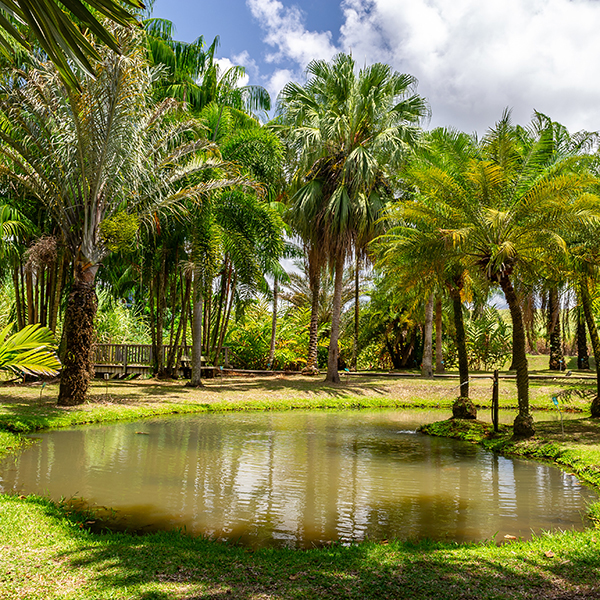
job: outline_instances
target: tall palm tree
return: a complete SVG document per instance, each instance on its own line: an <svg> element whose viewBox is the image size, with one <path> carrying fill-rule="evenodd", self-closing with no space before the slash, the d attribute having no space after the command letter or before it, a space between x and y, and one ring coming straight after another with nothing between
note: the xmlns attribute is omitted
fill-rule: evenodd
<svg viewBox="0 0 600 600"><path fill-rule="evenodd" d="M401 175L413 191L406 198L395 203L386 214L390 231L377 239L374 247L379 255L378 266L401 278L405 287L420 287L428 297L437 289L445 289L452 300L458 357L460 385L458 397L453 407L454 417L476 417L476 410L469 398L469 371L463 311L463 302L470 277L465 259L455 244L454 231L462 226L462 213L455 208L456 203L468 203L470 188L468 173L471 163L478 155L478 148L473 138L463 133L449 129L438 128L427 134L424 145L411 157Z"/></svg>
<svg viewBox="0 0 600 600"><path fill-rule="evenodd" d="M117 55L107 48L97 48L102 60L95 64L96 79L80 74L80 90L67 89L52 64L40 64L26 72L15 73L14 85L5 89L0 106L0 152L6 159L0 173L39 199L52 215L73 260L73 281L65 317L66 351L58 402L63 405L83 403L88 386L96 307L95 277L103 259L120 245L130 243L140 227L151 227L160 211L177 211L186 198L200 198L212 190L231 183L202 175L223 167L216 148L200 135L201 129L195 121L180 122L172 117L179 107L171 100L155 105L149 100L152 74L147 65L139 33L121 28L116 34L125 55Z"/></svg>
<svg viewBox="0 0 600 600"><path fill-rule="evenodd" d="M457 246L491 283L498 284L503 291L510 310L513 328L513 360L516 371L519 413L515 419L514 434L520 437L530 437L535 431L529 409L529 384L525 334L521 301L515 289L517 279L533 279L554 256L564 254L566 246L563 233L573 228L580 228L597 211L597 207L586 194L593 180L590 176L572 169L575 158L558 154L552 139L552 132L545 128L540 131L530 131L512 125L509 111L502 118L483 140L482 147L483 157L472 164L469 173L471 191L465 202L458 198L455 207L461 214L462 224L451 232Z"/></svg>
<svg viewBox="0 0 600 600"><path fill-rule="evenodd" d="M335 279L328 367L326 381L339 382L338 363L338 341L340 328L341 296L344 265L356 237L370 228L366 224L375 222L392 194L389 178L390 170L397 166L408 151L416 146L420 136L419 122L427 113L425 101L413 91L417 81L412 77L395 72L387 65L377 63L357 71L351 55L339 54L329 63L325 61L313 61L306 67L309 78L304 87L294 83L287 84L280 95L279 108L283 121L288 127L287 138L299 156L298 169L294 175L296 191L291 202L292 220L307 225L300 230L313 246L322 247Z"/></svg>

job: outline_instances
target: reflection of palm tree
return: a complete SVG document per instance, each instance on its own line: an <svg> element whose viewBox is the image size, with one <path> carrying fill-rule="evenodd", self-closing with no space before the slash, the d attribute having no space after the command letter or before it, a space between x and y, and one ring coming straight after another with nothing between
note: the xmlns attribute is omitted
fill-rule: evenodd
<svg viewBox="0 0 600 600"><path fill-rule="evenodd" d="M291 213L294 221L304 225L296 228L311 245L322 249L335 277L327 381L340 382L337 366L343 272L345 261L356 238L369 229L367 225L376 221L383 206L391 194L388 179L388 169L396 165L407 149L415 145L418 137L417 121L426 113L423 99L409 92L416 82L412 77L393 72L389 66L377 63L355 73L355 63L350 55L339 54L332 62L312 61L306 69L311 79L303 86L293 83L286 85L281 95L281 106L284 122L289 126L287 137L299 156L299 167L295 175L297 191L292 199Z"/></svg>

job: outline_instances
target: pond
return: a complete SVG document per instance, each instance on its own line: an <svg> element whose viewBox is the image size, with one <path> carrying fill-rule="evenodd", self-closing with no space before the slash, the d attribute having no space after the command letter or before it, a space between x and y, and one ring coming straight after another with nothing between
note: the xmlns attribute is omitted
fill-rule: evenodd
<svg viewBox="0 0 600 600"><path fill-rule="evenodd" d="M58 430L37 436L40 441L19 454L0 463L0 492L37 493L54 499L80 497L93 505L109 507L128 528L139 531L176 528L195 534L236 541L255 547L270 545L308 547L338 540L345 543L366 539L439 539L461 541L491 539L502 540L505 535L529 538L534 531L585 527L586 504L598 500L595 492L579 483L577 478L549 465L498 456L468 443L416 434L417 425L449 416L441 411L382 410L378 411L305 411L187 415L136 422Z"/></svg>

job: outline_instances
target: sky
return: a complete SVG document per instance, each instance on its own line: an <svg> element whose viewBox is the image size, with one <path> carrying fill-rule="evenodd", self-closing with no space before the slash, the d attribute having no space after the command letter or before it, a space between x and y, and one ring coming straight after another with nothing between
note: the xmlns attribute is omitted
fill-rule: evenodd
<svg viewBox="0 0 600 600"><path fill-rule="evenodd" d="M449 126L483 135L500 117L505 108L512 109L513 121L526 125L535 109L562 123L571 131L600 129L600 0L341 0L220 0L209 2L194 0L154 0L154 16L172 20L176 27L176 39L190 42L202 34L209 41L220 35L219 55L224 65L239 64L246 68L248 83L265 86L273 100L288 81L304 82L306 65L313 59L331 59L337 52L351 52L358 65L386 62L397 71L415 76L419 82L417 91L428 100L432 115L428 127Z"/></svg>

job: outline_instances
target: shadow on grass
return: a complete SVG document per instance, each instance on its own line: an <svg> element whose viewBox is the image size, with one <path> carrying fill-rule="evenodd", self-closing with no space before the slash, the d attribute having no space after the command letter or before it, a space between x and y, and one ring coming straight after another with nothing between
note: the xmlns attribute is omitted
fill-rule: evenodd
<svg viewBox="0 0 600 600"><path fill-rule="evenodd" d="M77 519L65 522L63 510L44 499L30 498L24 501L5 497L4 501L33 504L39 513L41 534L49 523L60 524L62 540L48 540L48 558L60 561L63 569L77 573L99 594L147 600L217 598L231 597L242 600L261 598L292 598L431 599L478 598L484 600L507 598L546 599L599 598L600 556L599 532L567 533L537 538L532 543L516 543L505 546L479 545L462 546L429 542L414 543L408 542L364 543L348 547L336 545L318 550L267 549L253 552L240 547L174 533L160 533L136 537L124 534L94 534L80 530Z"/></svg>

